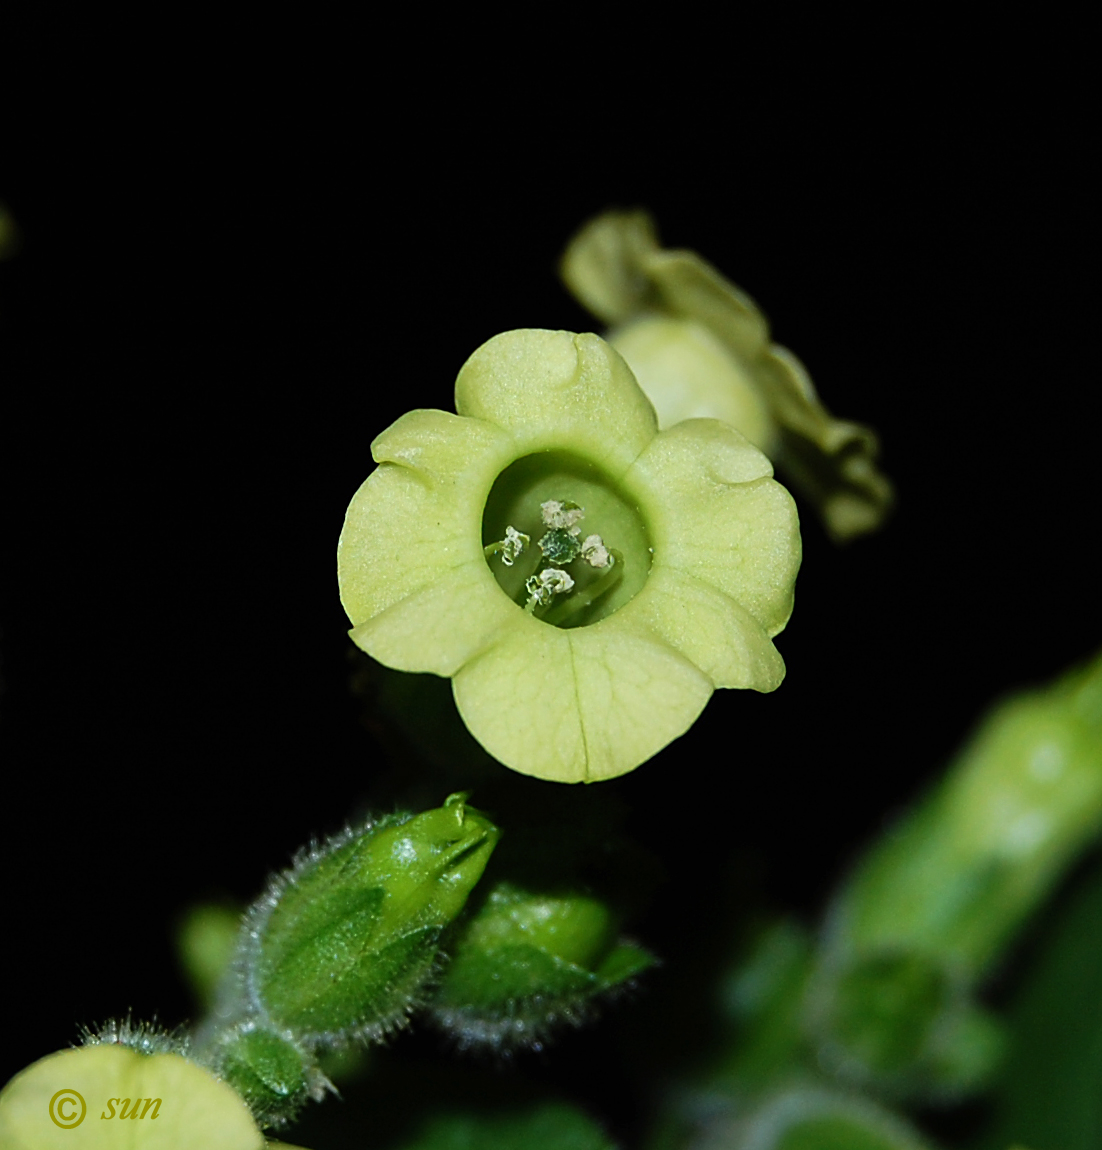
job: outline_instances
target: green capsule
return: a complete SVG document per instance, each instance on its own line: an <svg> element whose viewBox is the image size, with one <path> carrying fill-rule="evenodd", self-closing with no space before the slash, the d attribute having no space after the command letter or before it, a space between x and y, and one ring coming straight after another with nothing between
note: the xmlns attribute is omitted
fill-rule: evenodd
<svg viewBox="0 0 1102 1150"><path fill-rule="evenodd" d="M275 1029L292 1035L307 1047L340 1045L351 1038L373 1039L400 1025L422 998L424 986L436 968L440 935L462 909L501 834L485 816L466 805L465 795L452 795L443 807L415 816L393 816L358 832L347 832L299 859L291 870L280 876L247 916L239 965L250 1014L269 1020Z"/></svg>
<svg viewBox="0 0 1102 1150"><path fill-rule="evenodd" d="M460 937L431 1005L433 1019L464 1048L483 1046L506 1048L529 1045L538 1049L550 1031L560 1024L580 1024L590 1015L595 1001L624 986L656 961L645 949L617 940L619 922L605 902L576 892L551 894L530 892L505 881L497 884Z"/></svg>

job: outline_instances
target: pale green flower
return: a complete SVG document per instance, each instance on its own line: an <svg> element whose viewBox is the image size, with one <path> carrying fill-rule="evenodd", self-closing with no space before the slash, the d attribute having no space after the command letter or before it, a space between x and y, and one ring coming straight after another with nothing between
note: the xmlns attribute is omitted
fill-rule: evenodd
<svg viewBox="0 0 1102 1150"><path fill-rule="evenodd" d="M877 441L870 428L834 418L823 406L805 368L790 351L770 342L767 320L752 300L693 252L661 249L648 213L611 211L587 223L570 243L562 261L562 278L581 302L611 328L606 337L625 358L656 409L663 429L689 417L714 417L732 424L774 461L797 489L816 504L831 536L840 542L878 528L893 501L892 486L876 467Z"/></svg>
<svg viewBox="0 0 1102 1150"><path fill-rule="evenodd" d="M373 441L374 470L349 506L339 546L339 586L356 645L392 669L451 677L458 709L469 729L491 754L521 773L567 782L603 780L630 771L689 728L717 686L773 691L783 679L784 665L771 640L788 621L801 549L795 507L764 455L728 425L714 420L690 420L660 434L653 409L621 357L596 335L524 329L499 335L473 353L456 380L456 415L434 410L411 411ZM501 557L510 527L534 542L506 566Z"/></svg>
<svg viewBox="0 0 1102 1150"><path fill-rule="evenodd" d="M123 1145L138 1150L262 1150L266 1142L243 1101L230 1087L177 1053L145 1054L121 1045L100 1044L60 1052L39 1060L12 1079L0 1094L0 1145L6 1150L115 1150Z"/></svg>

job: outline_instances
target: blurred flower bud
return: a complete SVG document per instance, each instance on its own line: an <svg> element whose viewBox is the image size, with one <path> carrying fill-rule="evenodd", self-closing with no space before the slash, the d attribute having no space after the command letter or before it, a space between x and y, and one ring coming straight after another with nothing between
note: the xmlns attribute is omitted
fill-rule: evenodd
<svg viewBox="0 0 1102 1150"><path fill-rule="evenodd" d="M804 366L790 351L770 342L768 322L754 301L693 252L661 249L651 217L643 211L609 211L585 224L569 243L561 264L562 278L578 300L611 328L605 337L622 355L655 408L663 430L689 418L716 418L729 423L772 459L796 489L817 506L827 531L838 542L878 529L894 501L892 486L875 465L879 445L872 430L834 417L824 407Z"/></svg>
<svg viewBox="0 0 1102 1150"><path fill-rule="evenodd" d="M504 1049L528 1045L538 1049L550 1031L560 1024L581 1024L590 1014L595 1001L629 985L633 978L655 963L655 958L638 946L617 940L619 922L605 902L576 892L549 894L528 891L500 881L461 933L430 1008L437 1024L456 1039L461 1049L482 1046Z"/></svg>
<svg viewBox="0 0 1102 1150"><path fill-rule="evenodd" d="M1074 859L1102 828L1102 661L1101 657L1045 689L1018 694L992 711L934 792L863 860L830 909L820 962L809 992L809 1021L822 1063L847 1080L902 1096L951 1097L978 1088L997 1066L1004 1044L1001 1028L971 1000L974 988L1002 955L1018 929L1054 887Z"/></svg>
<svg viewBox="0 0 1102 1150"><path fill-rule="evenodd" d="M997 960L1018 927L1046 897L1077 855L1102 830L1102 658L1100 654L1087 667L1075 670L1047 688L1022 693L997 706L982 723L935 791L865 858L842 893L832 913L833 947L851 953L903 949L938 955L964 977L973 981Z"/></svg>

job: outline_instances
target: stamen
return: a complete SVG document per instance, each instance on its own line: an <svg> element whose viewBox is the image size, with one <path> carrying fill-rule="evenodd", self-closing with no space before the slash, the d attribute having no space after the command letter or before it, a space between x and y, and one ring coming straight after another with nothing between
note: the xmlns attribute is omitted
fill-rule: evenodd
<svg viewBox="0 0 1102 1150"><path fill-rule="evenodd" d="M580 535L580 528L576 528L575 524L584 516L584 508L571 501L550 500L541 504L541 511L543 522L550 528L567 531L573 535Z"/></svg>
<svg viewBox="0 0 1102 1150"><path fill-rule="evenodd" d="M602 569L610 566L615 561L609 550L604 544L600 535L592 534L585 539L581 545L580 553L582 558L594 568Z"/></svg>
<svg viewBox="0 0 1102 1150"><path fill-rule="evenodd" d="M486 546L483 551L488 559L495 554L500 554L503 564L512 567L517 557L524 553L530 543L530 537L526 534L519 532L510 525L506 527L505 539Z"/></svg>
<svg viewBox="0 0 1102 1150"><path fill-rule="evenodd" d="M530 542L530 537L526 534L518 532L511 526L507 526L506 532L501 551L502 562L507 566L512 566L516 558L525 551Z"/></svg>
<svg viewBox="0 0 1102 1150"><path fill-rule="evenodd" d="M568 573L557 568L546 568L540 573L529 578L525 585L529 595L529 599L525 606L526 611L533 612L536 608L550 603L555 595L568 593L574 586L574 580Z"/></svg>

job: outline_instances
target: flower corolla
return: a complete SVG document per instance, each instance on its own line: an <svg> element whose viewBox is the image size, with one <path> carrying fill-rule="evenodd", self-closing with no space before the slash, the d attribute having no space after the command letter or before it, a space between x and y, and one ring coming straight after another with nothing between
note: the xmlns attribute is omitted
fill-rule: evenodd
<svg viewBox="0 0 1102 1150"><path fill-rule="evenodd" d="M712 419L689 420L660 433L653 408L620 355L597 335L522 329L494 337L471 356L456 379L456 414L435 410L410 411L374 440L371 451L377 465L349 506L338 550L340 592L356 645L389 668L451 677L458 711L474 737L498 760L521 773L563 782L606 780L633 769L690 728L717 686L773 691L784 677L784 663L771 641L790 617L801 542L794 503L765 456L729 425ZM521 552L514 539L540 540Z"/></svg>

